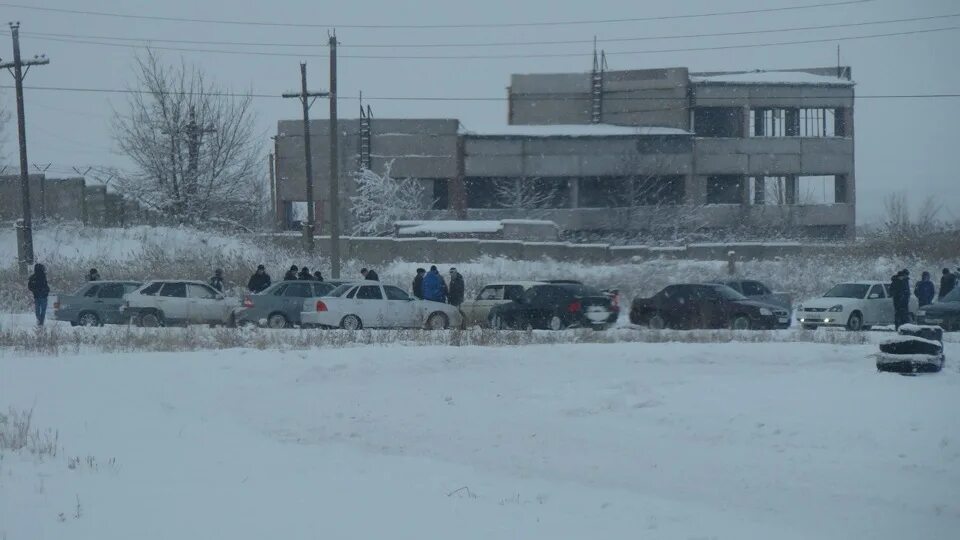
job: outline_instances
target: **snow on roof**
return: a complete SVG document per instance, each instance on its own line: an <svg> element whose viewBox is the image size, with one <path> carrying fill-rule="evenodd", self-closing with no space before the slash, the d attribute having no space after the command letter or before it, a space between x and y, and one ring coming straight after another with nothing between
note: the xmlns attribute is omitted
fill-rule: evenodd
<svg viewBox="0 0 960 540"><path fill-rule="evenodd" d="M487 220L470 221L468 220L437 220L435 221L421 221L406 225L402 225L403 222L397 222L399 235L411 235L427 233L494 233L499 232L502 228L501 221Z"/></svg>
<svg viewBox="0 0 960 540"><path fill-rule="evenodd" d="M556 125L509 125L487 130L463 131L464 135L483 136L549 137L583 137L665 135L683 136L692 134L684 129L665 127L621 126L606 124L584 124L580 125L566 124L558 124Z"/></svg>
<svg viewBox="0 0 960 540"><path fill-rule="evenodd" d="M741 84L768 84L791 85L852 86L856 83L848 79L833 76L819 75L806 72L792 71L768 71L758 70L750 72L711 75L705 74L690 74L690 81L694 83Z"/></svg>

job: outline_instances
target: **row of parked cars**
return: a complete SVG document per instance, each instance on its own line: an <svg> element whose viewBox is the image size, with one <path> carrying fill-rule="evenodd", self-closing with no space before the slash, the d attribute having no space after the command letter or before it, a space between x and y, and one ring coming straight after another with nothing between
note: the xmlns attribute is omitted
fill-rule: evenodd
<svg viewBox="0 0 960 540"><path fill-rule="evenodd" d="M541 329L590 328L601 330L613 325L620 315L619 293L615 290L600 290L573 280L514 281L488 284L460 307L414 298L398 287L374 281L282 281L257 294L246 295L241 301L227 297L204 282L185 280L156 280L145 283L130 281L101 281L88 283L73 295L60 295L54 305L55 318L75 325L134 324L147 327L183 324L256 325L272 328L311 327L356 329L365 328L454 328L480 325L500 329ZM893 307L888 284L877 281L841 283L829 290L824 296L801 303L794 311L790 294L775 292L757 280L739 280L709 283L669 285L649 298L634 298L628 316L633 324L657 328L704 328L773 329L790 327L793 318L807 330L826 325L858 330L893 324ZM910 306L911 319L924 324L938 324L948 330L960 330L960 288L935 304L919 309L913 297Z"/></svg>

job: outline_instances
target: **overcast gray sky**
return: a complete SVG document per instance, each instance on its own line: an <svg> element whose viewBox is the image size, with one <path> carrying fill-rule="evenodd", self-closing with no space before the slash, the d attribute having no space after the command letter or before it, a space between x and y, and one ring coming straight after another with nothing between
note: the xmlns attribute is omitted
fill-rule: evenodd
<svg viewBox="0 0 960 540"><path fill-rule="evenodd" d="M232 89L274 95L299 86L299 60L307 60L312 89L327 89L326 25L336 26L341 48L339 80L341 96L398 97L440 96L504 97L510 73L589 71L590 43L534 46L399 48L360 48L356 45L463 43L611 39L793 28L960 14L958 0L876 0L850 5L742 15L540 27L409 29L349 28L345 25L427 25L599 20L730 11L832 2L837 0L679 0L671 2L639 0L594 0L587 2L549 0L417 1L380 0L335 2L296 0L261 2L227 0L17 0L0 2L0 21L20 20L24 55L47 53L52 63L29 72L26 85L120 89L129 85L134 48L57 41L33 33L149 39L318 44L295 47L152 43L159 46L279 53L290 56L161 51L170 62L182 56ZM844 41L835 38L960 26L960 17L911 22L737 36L666 39L604 43L611 69L687 66L692 70L769 69L836 65L836 43L841 45L841 63L851 66L860 96L947 93L960 93L960 30ZM931 193L945 205L943 218L960 219L956 158L960 117L960 99L863 99L855 102L858 222L870 222L879 216L885 195L907 189L914 206ZM89 165L124 165L124 158L116 153L108 130L112 106L122 107L123 95L32 90L26 96L30 163L53 164L49 173L58 177ZM468 129L491 128L507 123L505 101L406 101L370 99L377 117L458 117ZM132 19L31 10L4 4L168 17L318 24L315 28L236 25ZM295 100L257 98L255 105L267 148L278 119L298 118L300 110ZM541 53L584 53L583 57L438 60L364 59L348 55L536 54ZM637 53L654 49L694 48L823 39L832 41L796 45L663 53ZM4 127L6 163L15 164L16 130L14 122ZM0 93L5 109L15 111L13 91L4 87ZM356 101L344 101L339 108L341 117L355 117ZM8 35L0 35L0 58L12 57ZM324 118L326 106L315 107L314 117ZM4 86L12 85L12 78L2 73Z"/></svg>

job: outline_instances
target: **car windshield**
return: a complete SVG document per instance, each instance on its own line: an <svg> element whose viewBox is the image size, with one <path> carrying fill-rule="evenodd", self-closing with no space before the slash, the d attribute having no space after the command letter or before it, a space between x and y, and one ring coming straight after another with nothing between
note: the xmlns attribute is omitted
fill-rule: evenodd
<svg viewBox="0 0 960 540"><path fill-rule="evenodd" d="M870 285L846 283L836 285L825 294L824 297L833 298L848 298L861 299L865 297Z"/></svg>
<svg viewBox="0 0 960 540"><path fill-rule="evenodd" d="M353 284L342 284L331 291L325 296L332 297L340 297L342 296L353 287Z"/></svg>
<svg viewBox="0 0 960 540"><path fill-rule="evenodd" d="M729 300L746 300L747 298L743 295L730 287L726 285L716 285L712 288L723 298Z"/></svg>
<svg viewBox="0 0 960 540"><path fill-rule="evenodd" d="M955 288L949 293L941 299L940 298L939 302L960 302L960 288Z"/></svg>

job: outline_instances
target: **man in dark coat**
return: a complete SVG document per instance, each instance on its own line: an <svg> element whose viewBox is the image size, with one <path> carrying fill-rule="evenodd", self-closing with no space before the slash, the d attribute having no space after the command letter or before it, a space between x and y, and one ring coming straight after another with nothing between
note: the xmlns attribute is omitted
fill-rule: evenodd
<svg viewBox="0 0 960 540"><path fill-rule="evenodd" d="M908 270L902 270L891 277L890 291L894 307L894 324L896 329L908 322L909 302L910 293L909 276Z"/></svg>
<svg viewBox="0 0 960 540"><path fill-rule="evenodd" d="M308 267L304 266L300 270L296 277L297 279L302 280L314 280L314 278Z"/></svg>
<svg viewBox="0 0 960 540"><path fill-rule="evenodd" d="M372 269L362 268L360 273L361 273L365 280L375 281L379 281L379 277L377 273Z"/></svg>
<svg viewBox="0 0 960 540"><path fill-rule="evenodd" d="M102 278L101 277L97 269L92 267L88 273L87 278L88 281L98 281Z"/></svg>
<svg viewBox="0 0 960 540"><path fill-rule="evenodd" d="M423 299L442 303L446 301L447 291L447 286L435 265L433 265L423 278L422 287Z"/></svg>
<svg viewBox="0 0 960 540"><path fill-rule="evenodd" d="M956 287L958 278L956 274L951 273L948 268L944 268L942 272L943 274L940 281L940 287L938 299L942 299Z"/></svg>
<svg viewBox="0 0 960 540"><path fill-rule="evenodd" d="M209 280L209 285L218 291L222 293L224 288L223 269L216 269L214 275Z"/></svg>
<svg viewBox="0 0 960 540"><path fill-rule="evenodd" d="M458 307L463 303L465 291L465 285L462 275L454 267L450 267L450 278L448 299L448 303L454 306Z"/></svg>
<svg viewBox="0 0 960 540"><path fill-rule="evenodd" d="M264 264L259 264L255 272L250 278L248 282L248 290L253 293L258 293L264 290L270 286L272 282L270 276L266 273Z"/></svg>
<svg viewBox="0 0 960 540"><path fill-rule="evenodd" d="M36 320L38 326L44 326L48 298L50 290L48 283L44 265L40 264L35 264L33 273L29 276L27 285L34 298Z"/></svg>
<svg viewBox="0 0 960 540"><path fill-rule="evenodd" d="M284 281L298 280L298 267L295 265L291 265L291 266L284 276Z"/></svg>
<svg viewBox="0 0 960 540"><path fill-rule="evenodd" d="M412 291L415 298L419 299L423 299L423 281L426 270L422 268L417 268L415 276L412 283Z"/></svg>
<svg viewBox="0 0 960 540"><path fill-rule="evenodd" d="M322 274L319 270L313 272L313 279L320 282L324 281Z"/></svg>
<svg viewBox="0 0 960 540"><path fill-rule="evenodd" d="M932 303L935 295L935 287L933 283L929 272L924 271L921 276L921 280L917 282L914 291L914 295L916 296L921 307Z"/></svg>

